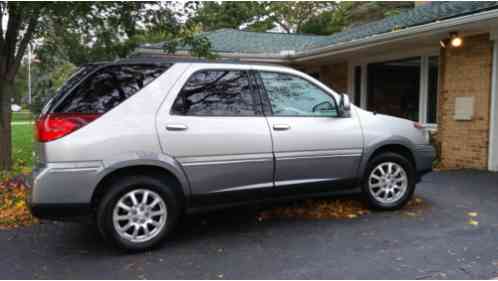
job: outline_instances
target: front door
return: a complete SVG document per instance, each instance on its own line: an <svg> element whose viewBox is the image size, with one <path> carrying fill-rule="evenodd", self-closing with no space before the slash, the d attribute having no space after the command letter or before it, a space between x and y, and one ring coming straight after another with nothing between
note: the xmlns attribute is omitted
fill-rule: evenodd
<svg viewBox="0 0 498 281"><path fill-rule="evenodd" d="M251 88L246 70L202 70L192 74L172 104L168 106L159 114L158 125L163 150L181 163L190 181L193 203L197 204L212 203L224 199L228 202L243 198L251 191L269 189L273 188L273 161L271 135L265 118L262 113L259 96Z"/></svg>
<svg viewBox="0 0 498 281"><path fill-rule="evenodd" d="M337 105L336 101L331 93L302 77L285 73L269 72L259 72L259 80L263 87L264 99L271 104L268 120L273 139L273 148L276 160L275 181L276 187L295 187L304 185L299 191L309 187L313 192L312 183L322 187L326 184L355 179L362 152L362 133L358 120L353 113L352 117L338 117ZM332 185L324 186L329 189Z"/></svg>

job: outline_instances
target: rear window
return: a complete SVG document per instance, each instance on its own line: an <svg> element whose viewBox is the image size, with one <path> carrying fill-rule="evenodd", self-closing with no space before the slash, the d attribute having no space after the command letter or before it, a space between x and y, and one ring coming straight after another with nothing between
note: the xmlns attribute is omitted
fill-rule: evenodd
<svg viewBox="0 0 498 281"><path fill-rule="evenodd" d="M95 113L102 114L112 109L136 93L155 79L168 69L170 65L110 65L102 68L96 71L88 77L68 94L59 96L62 100L57 104L54 104L53 113ZM66 83L68 88L72 88L82 79L81 75L88 76L88 71L78 72ZM77 81L70 84L71 80Z"/></svg>
<svg viewBox="0 0 498 281"><path fill-rule="evenodd" d="M99 64L90 64L88 65L84 65L79 68L71 74L71 75L57 91L55 95L49 99L43 108L41 114L43 115L49 112L52 108L54 104L67 94L67 92L73 88L77 84L89 74L100 66Z"/></svg>

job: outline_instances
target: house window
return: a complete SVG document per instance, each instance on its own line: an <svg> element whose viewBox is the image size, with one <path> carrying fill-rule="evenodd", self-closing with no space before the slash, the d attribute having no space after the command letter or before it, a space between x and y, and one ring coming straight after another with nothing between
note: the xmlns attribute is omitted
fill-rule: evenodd
<svg viewBox="0 0 498 281"><path fill-rule="evenodd" d="M418 56L420 57L404 58L404 59L365 63L354 65L352 69L353 74L351 88L354 95L354 103L371 111L404 118L427 124L437 124L437 118L438 81L439 65L439 56Z"/></svg>
<svg viewBox="0 0 498 281"><path fill-rule="evenodd" d="M376 112L404 118L416 121L419 117L420 72L421 66L421 62L420 57L402 60L369 64L367 68L367 93L368 97L367 101L367 109Z"/></svg>
<svg viewBox="0 0 498 281"><path fill-rule="evenodd" d="M354 104L358 106L362 105L361 104L361 81L362 77L361 72L362 74L362 70L361 66L356 66L354 69Z"/></svg>
<svg viewBox="0 0 498 281"><path fill-rule="evenodd" d="M437 100L438 87L439 57L433 56L428 58L428 82L427 87L428 85L427 94L427 116L426 122L433 124L437 123L437 106L438 98Z"/></svg>

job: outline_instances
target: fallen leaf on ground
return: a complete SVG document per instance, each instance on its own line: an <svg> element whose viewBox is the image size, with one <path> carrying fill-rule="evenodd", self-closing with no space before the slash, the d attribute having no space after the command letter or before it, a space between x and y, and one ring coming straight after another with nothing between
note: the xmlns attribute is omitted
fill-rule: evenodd
<svg viewBox="0 0 498 281"><path fill-rule="evenodd" d="M21 226L30 225L37 222L37 221L31 214L26 203L28 189L21 178L17 177L18 178L6 179L0 182L0 229L14 228Z"/></svg>
<svg viewBox="0 0 498 281"><path fill-rule="evenodd" d="M272 208L261 212L257 216L257 220L260 221L277 218L306 219L355 219L370 213L367 205L362 201L358 199L348 198L341 198L339 199L318 199L301 201L290 204ZM409 202L402 210L410 216L415 216L421 213L421 211L425 205L424 201L420 197L416 197Z"/></svg>
<svg viewBox="0 0 498 281"><path fill-rule="evenodd" d="M370 212L369 211L364 203L359 200L347 199L341 198L343 199L329 199L307 200L293 203L289 205L282 206L269 209L262 212L258 215L258 220L266 220L274 218L294 218L317 219L353 219L366 214Z"/></svg>
<svg viewBox="0 0 498 281"><path fill-rule="evenodd" d="M478 213L476 212L468 212L467 215L471 217L477 217L478 215Z"/></svg>
<svg viewBox="0 0 498 281"><path fill-rule="evenodd" d="M417 213L408 211L403 213L405 214L405 215L413 217L417 216Z"/></svg>
<svg viewBox="0 0 498 281"><path fill-rule="evenodd" d="M468 221L468 224L475 226L478 226L479 224L479 222L475 220L471 219Z"/></svg>

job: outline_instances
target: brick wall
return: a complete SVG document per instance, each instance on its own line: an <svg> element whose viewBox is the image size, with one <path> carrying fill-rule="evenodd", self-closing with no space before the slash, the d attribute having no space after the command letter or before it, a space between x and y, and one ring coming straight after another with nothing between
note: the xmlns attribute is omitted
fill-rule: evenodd
<svg viewBox="0 0 498 281"><path fill-rule="evenodd" d="M295 65L292 66L308 74L318 73L320 81L339 93L347 92L348 88L348 65L345 61L344 63L340 63L323 65L319 66L315 65L301 65L297 66Z"/></svg>
<svg viewBox="0 0 498 281"><path fill-rule="evenodd" d="M348 63L340 63L338 64L326 65L320 67L320 80L334 90L339 93L343 93L347 92L348 88Z"/></svg>
<svg viewBox="0 0 498 281"><path fill-rule="evenodd" d="M441 146L441 154L442 166L449 169L466 168L487 169L488 156L491 88L492 54L492 44L488 34L484 34L464 38L464 45L460 48L451 48L441 49L440 70L441 79L440 84L438 128L438 140ZM456 97L474 97L474 118L470 121L458 121L453 118Z"/></svg>

